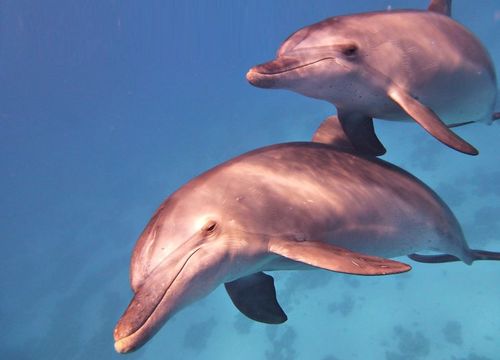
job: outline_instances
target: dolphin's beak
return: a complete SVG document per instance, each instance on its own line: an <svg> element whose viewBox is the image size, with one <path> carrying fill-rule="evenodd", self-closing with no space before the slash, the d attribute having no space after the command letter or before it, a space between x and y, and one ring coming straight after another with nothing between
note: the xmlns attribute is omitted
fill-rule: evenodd
<svg viewBox="0 0 500 360"><path fill-rule="evenodd" d="M146 343L162 326L170 318L177 312L191 303L207 295L217 287L222 282L228 271L227 252L227 247L221 246L217 243L200 245L196 237L179 247L157 266L138 287L136 292L128 307L120 319L114 331L115 348L118 353L125 353L133 351Z"/></svg>
<svg viewBox="0 0 500 360"><path fill-rule="evenodd" d="M246 75L247 80L254 86L262 88L273 88L277 84L277 80L280 76L280 74L297 69L308 64L306 64L295 58L282 56L277 58L276 59L266 63L258 65L250 69Z"/></svg>
<svg viewBox="0 0 500 360"><path fill-rule="evenodd" d="M336 60L331 54L318 54L313 57L309 56L303 56L308 54L307 53L303 53L296 56L290 56L286 55L277 57L276 59L266 63L258 65L250 69L246 75L247 80L254 86L262 88L288 88L290 84L296 81L301 81L301 79L308 78L308 72L309 66L319 63L325 60Z"/></svg>
<svg viewBox="0 0 500 360"><path fill-rule="evenodd" d="M144 281L135 294L128 307L120 319L114 331L115 347L116 351L120 353L127 353L135 350L147 342L161 327L166 321L171 316L182 307L186 289L186 279L182 279L185 272L184 270L191 257L200 249L196 248L186 255L180 257L174 254L158 265Z"/></svg>

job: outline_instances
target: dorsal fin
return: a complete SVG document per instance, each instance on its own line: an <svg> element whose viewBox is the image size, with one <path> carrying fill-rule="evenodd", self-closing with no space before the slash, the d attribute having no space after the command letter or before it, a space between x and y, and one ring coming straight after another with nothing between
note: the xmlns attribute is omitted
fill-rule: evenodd
<svg viewBox="0 0 500 360"><path fill-rule="evenodd" d="M330 116L324 120L313 135L312 142L322 143L330 145L333 145L337 148L348 151L355 151L354 147L344 131L340 122L337 116L333 115L334 116Z"/></svg>
<svg viewBox="0 0 500 360"><path fill-rule="evenodd" d="M431 1L428 7L428 11L436 12L442 14L442 15L451 16L451 4L452 0L431 0Z"/></svg>
<svg viewBox="0 0 500 360"><path fill-rule="evenodd" d="M315 133L312 139L313 142L322 143L334 146L337 149L356 153L361 155L380 156L385 153L385 149L378 139L374 131L373 120L370 118L351 116L348 114L344 114L341 121L338 116L331 116L324 120Z"/></svg>

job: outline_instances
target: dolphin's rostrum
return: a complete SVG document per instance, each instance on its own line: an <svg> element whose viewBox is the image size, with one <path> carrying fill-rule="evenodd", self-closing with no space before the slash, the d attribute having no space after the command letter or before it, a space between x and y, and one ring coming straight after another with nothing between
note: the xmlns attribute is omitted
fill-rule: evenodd
<svg viewBox="0 0 500 360"><path fill-rule="evenodd" d="M480 121L490 122L496 118L492 115L497 93L496 76L491 59L486 50L473 34L451 18L451 0L432 0L428 11L406 10L375 12L333 17L303 28L290 36L280 47L275 60L253 67L247 74L247 79L253 85L263 88L288 89L310 97L325 100L335 105L342 125L358 152L379 156L386 151L373 132L372 119L401 120L413 119L438 140L459 151L474 155L478 153L476 149L449 129L446 125Z"/></svg>
<svg viewBox="0 0 500 360"><path fill-rule="evenodd" d="M387 258L410 254L426 249L448 254L469 264L476 259L497 259L499 254L472 251L466 244L459 224L449 209L433 191L404 170L374 157L356 155L336 116L330 117L314 136L315 142L277 144L244 154L220 165L193 179L170 196L155 213L137 243L132 256L130 276L134 297L115 329L115 347L118 352L128 352L138 348L150 339L171 316L184 307L208 294L223 282L235 306L248 317L258 321L277 324L287 319L277 300L272 278L262 271L321 268L333 271L362 275L380 275L400 273L411 269L408 265ZM415 260L431 262L450 259L423 257Z"/></svg>

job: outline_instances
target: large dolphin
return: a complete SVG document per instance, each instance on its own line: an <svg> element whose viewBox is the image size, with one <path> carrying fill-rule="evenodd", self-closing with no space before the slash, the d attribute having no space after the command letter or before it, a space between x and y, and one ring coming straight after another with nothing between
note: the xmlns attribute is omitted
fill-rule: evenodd
<svg viewBox="0 0 500 360"><path fill-rule="evenodd" d="M317 131L312 142L278 144L246 153L222 164L193 179L170 196L157 210L137 242L132 256L130 274L131 286L135 295L116 327L114 334L116 351L124 353L135 350L149 340L174 313L206 295L223 283L236 307L249 318L266 323L283 323L287 318L277 301L272 277L262 271L320 268L338 272L363 275L379 275L399 273L410 270L409 265L386 259L428 249L448 254L436 257L414 256L416 261L433 262L461 260L468 264L478 259L499 259L498 254L475 251L468 247L456 218L436 194L416 178L398 167L373 157L356 155L336 117L330 117Z"/></svg>
<svg viewBox="0 0 500 360"><path fill-rule="evenodd" d="M500 115L493 112L497 94L496 74L488 52L474 35L450 17L451 1L433 0L430 5L428 11L406 10L375 12L332 17L301 29L290 36L280 47L275 60L253 67L246 75L251 84L263 88L288 89L310 97L325 100L335 105L342 125L359 152L375 155L382 155L386 151L374 133L372 118L407 121L413 119L438 140L459 151L474 155L478 153L476 149L451 131L447 125L455 126L459 124L480 121L490 122Z"/></svg>

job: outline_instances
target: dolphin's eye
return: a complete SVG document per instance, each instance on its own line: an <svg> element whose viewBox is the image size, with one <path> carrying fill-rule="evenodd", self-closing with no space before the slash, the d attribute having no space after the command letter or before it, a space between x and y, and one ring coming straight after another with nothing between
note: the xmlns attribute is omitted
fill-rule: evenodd
<svg viewBox="0 0 500 360"><path fill-rule="evenodd" d="M342 49L342 53L346 56L351 57L355 55L356 55L357 51L358 51L358 47L354 44L351 44L346 46Z"/></svg>
<svg viewBox="0 0 500 360"><path fill-rule="evenodd" d="M210 220L203 226L202 231L204 231L206 233L211 233L216 229L217 225L216 221Z"/></svg>

